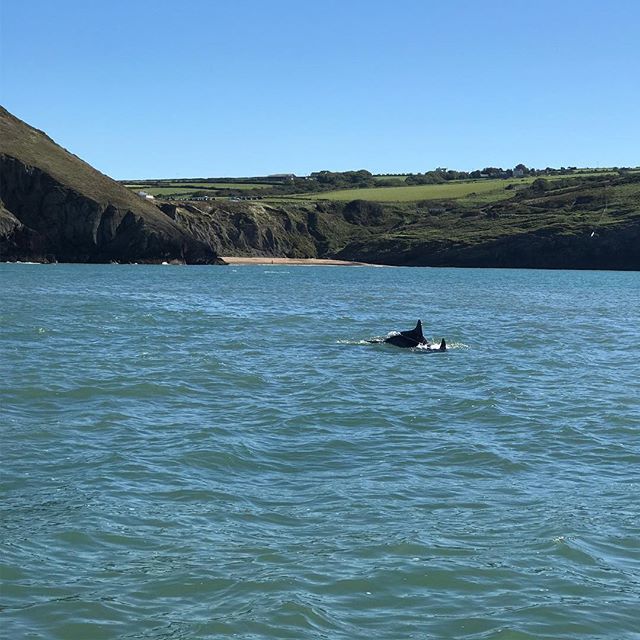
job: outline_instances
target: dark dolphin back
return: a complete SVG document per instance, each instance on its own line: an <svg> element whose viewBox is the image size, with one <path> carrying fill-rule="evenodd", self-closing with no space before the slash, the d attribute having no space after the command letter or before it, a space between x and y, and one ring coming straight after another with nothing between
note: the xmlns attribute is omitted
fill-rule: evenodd
<svg viewBox="0 0 640 640"><path fill-rule="evenodd" d="M410 348L422 344L426 344L427 342L422 333L422 325L419 319L416 326L413 330L405 331L401 331L398 335L392 336L386 339L385 342L397 346Z"/></svg>
<svg viewBox="0 0 640 640"><path fill-rule="evenodd" d="M422 344L426 343L423 333L421 320L418 320L416 326L413 330L407 331L401 331L400 334L411 340L415 340L417 344Z"/></svg>

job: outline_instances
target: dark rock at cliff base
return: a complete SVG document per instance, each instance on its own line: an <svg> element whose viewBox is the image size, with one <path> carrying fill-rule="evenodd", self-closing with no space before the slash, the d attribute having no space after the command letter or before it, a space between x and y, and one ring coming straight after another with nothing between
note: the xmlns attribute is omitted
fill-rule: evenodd
<svg viewBox="0 0 640 640"><path fill-rule="evenodd" d="M418 240L393 236L354 241L335 254L337 259L402 266L461 267L559 269L601 269L640 270L640 222L601 229L597 234L588 228L562 233L554 229L540 229L527 233L520 233L472 243L466 243L458 239Z"/></svg>
<svg viewBox="0 0 640 640"><path fill-rule="evenodd" d="M15 260L77 262L153 262L174 261L196 264L211 264L222 262L208 243L192 237L153 204L142 199L62 148L42 132L31 127L0 107L0 260Z"/></svg>

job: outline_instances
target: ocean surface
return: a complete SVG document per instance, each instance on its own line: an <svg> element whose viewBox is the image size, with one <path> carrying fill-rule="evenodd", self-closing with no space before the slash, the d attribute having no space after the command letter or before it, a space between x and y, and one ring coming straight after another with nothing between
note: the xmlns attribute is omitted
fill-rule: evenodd
<svg viewBox="0 0 640 640"><path fill-rule="evenodd" d="M639 639L640 627L640 273L607 272L272 266L206 267L0 264L0 349L1 545L0 636L9 639L360 639ZM444 354L366 342L413 326L419 317L430 339L445 337L452 348Z"/></svg>

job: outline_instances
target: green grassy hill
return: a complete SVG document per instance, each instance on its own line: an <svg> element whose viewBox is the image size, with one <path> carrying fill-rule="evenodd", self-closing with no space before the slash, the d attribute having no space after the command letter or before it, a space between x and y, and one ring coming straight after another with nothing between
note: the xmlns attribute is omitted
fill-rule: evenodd
<svg viewBox="0 0 640 640"><path fill-rule="evenodd" d="M134 261L159 262L169 260L197 262L215 262L216 258L209 246L193 239L151 203L147 202L58 145L44 133L30 126L0 107L0 259L85 262Z"/></svg>
<svg viewBox="0 0 640 640"><path fill-rule="evenodd" d="M398 202L382 206L386 211L395 213L395 220L370 237L350 243L336 256L365 261L378 261L395 264L479 266L517 266L565 268L611 268L640 269L640 171L621 174L593 175L533 181L507 198L501 197L472 200L469 196L437 201L425 200L415 203Z"/></svg>
<svg viewBox="0 0 640 640"><path fill-rule="evenodd" d="M375 188L337 190L299 197L304 198L333 200L346 202L359 199L380 202L413 202L431 199L456 199L474 195L491 200L497 200L510 197L514 194L504 190L510 184L525 184L534 180L527 178L509 181L501 180L456 181L446 183L423 185L379 187Z"/></svg>
<svg viewBox="0 0 640 640"><path fill-rule="evenodd" d="M367 186L331 188L331 184L323 182L317 177L288 179L250 178L222 179L223 178L133 181L122 183L130 190L135 192L143 190L151 195L167 199L185 200L196 199L223 199L233 197L244 199L267 199L274 202L326 200L347 202L360 199L384 203L411 202L439 199L466 199L468 204L496 202L513 198L518 190L524 188L539 177L549 180L561 180L569 178L587 178L619 175L617 171L603 170L566 170L552 175L535 175L519 178L486 178L445 180L432 184L408 184L406 175L368 175L362 178L367 182ZM333 174L333 179L339 181L341 174Z"/></svg>

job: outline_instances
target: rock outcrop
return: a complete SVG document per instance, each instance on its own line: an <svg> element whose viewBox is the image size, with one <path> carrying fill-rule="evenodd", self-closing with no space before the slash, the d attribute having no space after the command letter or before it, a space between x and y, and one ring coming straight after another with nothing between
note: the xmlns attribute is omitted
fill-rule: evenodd
<svg viewBox="0 0 640 640"><path fill-rule="evenodd" d="M217 201L206 205L164 203L159 206L168 216L194 237L210 244L219 255L265 256L299 258L320 258L329 257L362 230L348 223L342 215L342 204L300 204L288 203L284 205L248 202Z"/></svg>
<svg viewBox="0 0 640 640"><path fill-rule="evenodd" d="M201 264L218 263L219 259L209 244L190 236L152 203L144 201L121 185L62 148L42 132L29 126L0 107L0 260L60 261L69 262L151 262L174 261Z"/></svg>

